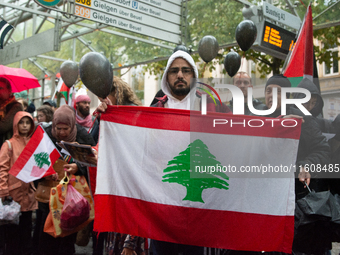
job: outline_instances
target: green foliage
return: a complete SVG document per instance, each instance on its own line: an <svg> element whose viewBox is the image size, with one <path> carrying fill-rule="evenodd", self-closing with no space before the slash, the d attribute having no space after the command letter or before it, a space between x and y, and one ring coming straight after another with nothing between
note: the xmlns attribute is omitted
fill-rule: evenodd
<svg viewBox="0 0 340 255"><path fill-rule="evenodd" d="M235 43L235 30L237 26L243 19L242 12L243 4L236 1L214 0L192 0L187 2L187 28L188 36L182 41L196 53L199 40L206 35L214 35L221 46ZM90 42L90 46L99 52L103 53L110 61L114 67L126 66L160 57L166 57L171 55L172 50L162 47L153 45L137 40L130 39L99 31L95 31L81 36L86 42ZM224 47L215 59L206 65L203 62L199 67L199 72L202 76L204 70L214 71L214 63L218 63L223 64L224 57L230 50L234 50L249 60L253 60L257 65L258 70L264 77L272 71L279 74L283 61L250 49L244 53L236 46L234 47ZM325 47L315 47L317 60L321 63L331 64L329 53L326 50L327 46L339 45L338 35L340 34L340 27L338 26L314 31L314 37L324 43ZM313 3L313 16L315 17L328 7L337 2L335 6L321 15L314 21L315 25L322 24L339 20L340 14L339 1L335 0L325 1L315 1ZM67 60L72 59L73 53L73 39L62 42L60 51L48 53L44 55ZM37 61L42 67L46 67L47 73L58 73L60 68L61 62L37 57ZM166 61L153 62L143 67L144 72L148 71L156 76L160 76L163 72ZM23 67L35 76L42 79L45 75L38 67L26 59L23 63ZM91 50L77 39L76 39L75 61L79 61L83 55ZM13 37L18 41L23 39L23 34L24 26L21 24L16 27ZM297 12L301 19L304 17L309 1L302 0L305 6L301 4L297 7ZM106 29L136 36L134 33L111 27L107 27ZM139 38L150 40L174 47L175 45L158 41L145 36L138 35ZM53 23L45 22L41 30L42 31L53 28ZM283 8L287 5L285 0L279 0L278 7L290 12L290 10ZM28 36L32 35L32 21L28 21L27 26ZM192 56L196 62L202 61L197 53ZM73 25L69 27L73 30L82 28L77 25ZM9 66L15 67L19 67L19 63L15 63ZM93 24L93 21L81 21L86 23ZM258 0L253 0L252 3L257 4Z"/></svg>
<svg viewBox="0 0 340 255"><path fill-rule="evenodd" d="M200 39L207 35L214 35L218 41L220 46L229 44L235 42L235 30L237 26L243 19L242 12L243 5L235 1L231 1L213 0L209 1L201 0L188 1L188 12L189 36L187 45L191 45L194 51L197 51L197 46ZM237 52L248 60L254 61L257 65L258 72L261 74L260 78L263 78L272 72L275 74L280 73L283 66L284 61L263 53L255 51L251 49L246 52L241 51L239 46L227 47L222 50L215 59L207 64L201 62L198 67L200 75L203 77L203 72L208 69L210 71L214 70L215 63L223 64L224 56L231 50ZM340 45L339 37L340 31L340 26L327 28L314 31L314 37L323 42L325 46L320 48L315 45L316 58L321 63L325 62L327 65L331 65L330 54L327 50L328 46ZM337 20L339 19L340 15L339 1L333 0L327 2L321 1L316 1L312 4L313 16L314 17L336 2L339 3L316 19L317 23L314 22L314 25ZM144 70L152 70L154 74L161 75L167 62L164 61L158 64L149 64ZM304 17L309 1L303 1L304 5L300 4L296 9L301 21ZM290 9L285 9L286 3L284 0L280 0L278 7L290 12ZM202 61L197 52L193 57L196 62ZM255 4L257 1L249 1ZM227 73L223 69L223 74Z"/></svg>
<svg viewBox="0 0 340 255"><path fill-rule="evenodd" d="M45 152L41 152L37 154L34 154L34 159L36 163L39 168L42 168L45 163L48 167L51 164L49 160L49 154Z"/></svg>

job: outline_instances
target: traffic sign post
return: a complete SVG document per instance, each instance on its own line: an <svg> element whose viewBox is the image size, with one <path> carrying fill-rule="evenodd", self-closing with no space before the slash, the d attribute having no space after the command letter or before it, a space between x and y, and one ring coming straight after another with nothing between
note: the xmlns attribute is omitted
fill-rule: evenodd
<svg viewBox="0 0 340 255"><path fill-rule="evenodd" d="M129 0L75 0L75 10L74 15L87 19L119 28L165 41L177 44L180 42L181 38L180 23L181 19L180 12L180 6L175 3L162 1L150 0L139 1ZM171 12L163 9L168 7L173 8ZM179 10L179 14L175 14L173 9Z"/></svg>
<svg viewBox="0 0 340 255"><path fill-rule="evenodd" d="M270 55L281 59L285 59L290 49L294 46L295 34L287 30L273 24L267 21L263 21L257 24L257 29L258 33L256 42L253 46L254 49L265 53Z"/></svg>
<svg viewBox="0 0 340 255"><path fill-rule="evenodd" d="M75 15L81 17L94 21L105 24L115 27L123 29L128 31L135 32L140 34L145 35L162 40L174 43L178 43L180 40L180 35L166 31L144 25L140 23L133 22L129 20L111 15L109 14L92 9L79 5L75 5Z"/></svg>
<svg viewBox="0 0 340 255"><path fill-rule="evenodd" d="M40 33L28 38L12 44L8 45L0 51L0 61L2 65L6 65L38 55L57 50L59 46L60 42L59 37L55 38L55 29L51 29L44 32ZM57 42L54 41L57 40Z"/></svg>
<svg viewBox="0 0 340 255"><path fill-rule="evenodd" d="M301 25L301 21L299 17L293 15L270 4L264 1L261 5L257 6L250 6L242 10L244 17L253 21L257 28L257 37L252 47L254 49L265 53L270 55L281 59L285 59L289 51L293 46L296 34L282 27L289 27L295 30L299 29ZM278 23L280 24L273 24Z"/></svg>
<svg viewBox="0 0 340 255"><path fill-rule="evenodd" d="M265 19L270 19L297 30L301 27L301 22L300 18L287 12L276 7L266 2L262 2L262 7L263 15Z"/></svg>

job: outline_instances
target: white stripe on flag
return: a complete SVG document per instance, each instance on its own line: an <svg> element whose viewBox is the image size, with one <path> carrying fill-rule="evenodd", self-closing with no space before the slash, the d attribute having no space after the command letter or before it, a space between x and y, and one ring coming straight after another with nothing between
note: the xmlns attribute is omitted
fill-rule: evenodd
<svg viewBox="0 0 340 255"><path fill-rule="evenodd" d="M40 179L35 176L31 176L31 173L34 166L36 166L36 163L34 158L34 154L37 154L43 152L50 154L55 148L54 144L50 140L49 136L44 132L41 142L36 149L33 154L26 163L22 171L20 171L16 177L21 180L25 180L27 183L34 180L38 179ZM50 167L45 164L43 167L46 170ZM46 171L43 171L40 177L44 175ZM43 142L46 141L48 142Z"/></svg>

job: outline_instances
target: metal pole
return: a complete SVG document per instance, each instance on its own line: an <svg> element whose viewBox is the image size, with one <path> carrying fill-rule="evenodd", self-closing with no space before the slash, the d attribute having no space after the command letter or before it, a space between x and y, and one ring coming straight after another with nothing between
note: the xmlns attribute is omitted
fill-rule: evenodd
<svg viewBox="0 0 340 255"><path fill-rule="evenodd" d="M73 49L72 60L75 61L76 55L76 40L74 37L73 42Z"/></svg>

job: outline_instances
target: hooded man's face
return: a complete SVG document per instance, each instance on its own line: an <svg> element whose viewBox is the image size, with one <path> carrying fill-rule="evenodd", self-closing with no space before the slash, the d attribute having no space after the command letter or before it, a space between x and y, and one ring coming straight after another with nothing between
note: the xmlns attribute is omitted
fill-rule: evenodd
<svg viewBox="0 0 340 255"><path fill-rule="evenodd" d="M192 67L187 61L182 58L176 58L172 63L167 73L167 79L171 92L172 95L176 98L180 100L184 99L186 95L190 92L191 86L190 80L195 77L194 76L194 72Z"/></svg>

